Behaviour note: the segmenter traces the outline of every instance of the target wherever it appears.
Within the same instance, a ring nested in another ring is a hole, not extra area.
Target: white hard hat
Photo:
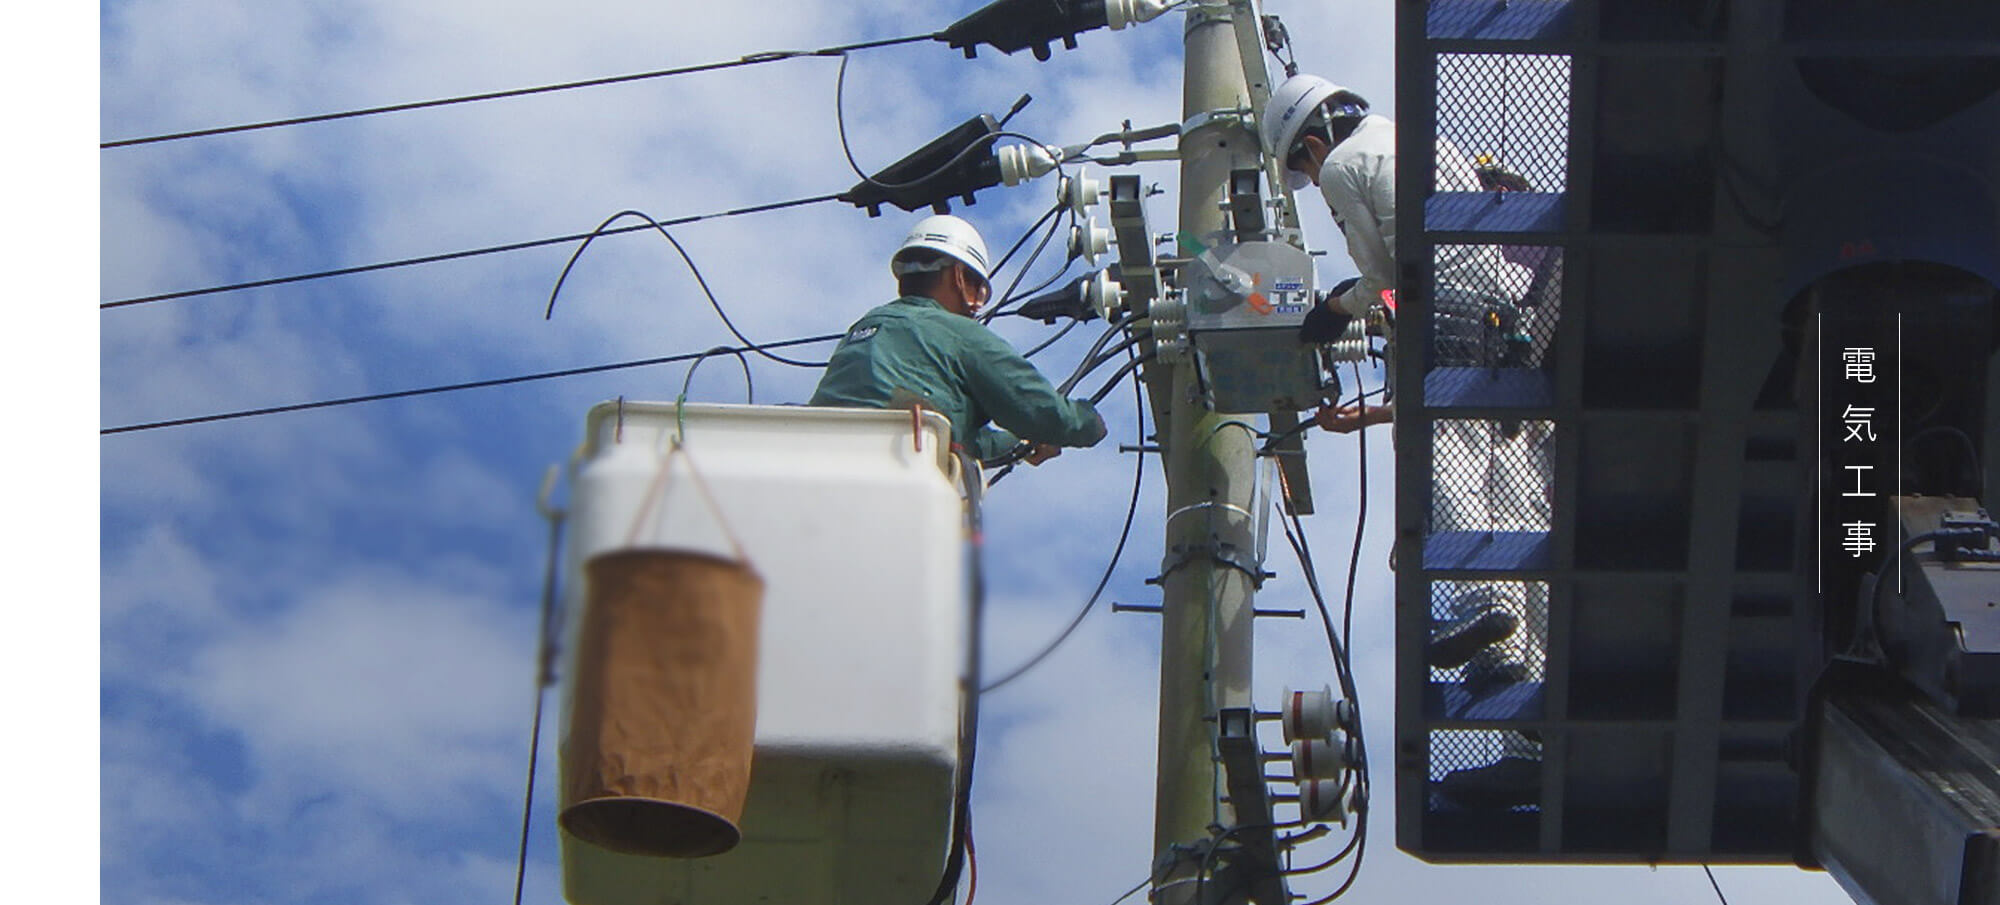
[[[1331,112],[1334,116],[1360,116],[1366,113],[1367,105],[1351,92],[1320,77],[1307,74],[1300,74],[1288,78],[1273,91],[1259,118],[1259,136],[1267,153],[1277,158],[1281,168],[1301,132],[1316,110],[1336,95],[1345,95],[1352,101],[1340,105]],[[1294,189],[1301,188],[1306,179],[1302,175],[1287,171]]]
[[[893,255],[891,261],[891,272],[899,277],[907,273],[938,269],[936,263],[928,266],[904,260],[906,253],[914,249],[935,251],[965,264],[983,281],[990,280],[987,249],[978,231],[967,221],[952,215],[930,215],[918,221]]]

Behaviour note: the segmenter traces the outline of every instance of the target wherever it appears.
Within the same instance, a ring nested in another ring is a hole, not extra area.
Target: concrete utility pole
[[[1217,879],[1199,880],[1204,864],[1211,873],[1221,862],[1204,858],[1200,845],[1213,838],[1209,825],[1236,826],[1216,748],[1217,714],[1226,708],[1251,709],[1253,582],[1248,570],[1257,570],[1253,511],[1254,437],[1229,422],[1250,426],[1253,416],[1210,412],[1205,408],[1192,361],[1148,368],[1147,379],[1160,429],[1168,487],[1165,551],[1162,567],[1163,618],[1153,901],[1158,905],[1196,905],[1200,887],[1214,900]],[[1259,166],[1258,139],[1235,112],[1250,106],[1235,19],[1251,18],[1248,4],[1190,6],[1185,27],[1184,121],[1191,127],[1181,137],[1180,231],[1200,239],[1222,228],[1225,187],[1230,170]]]

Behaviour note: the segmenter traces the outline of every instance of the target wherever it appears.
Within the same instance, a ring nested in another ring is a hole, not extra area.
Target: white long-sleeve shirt
[[[1347,138],[1331,150],[1320,171],[1320,191],[1346,238],[1350,258],[1361,273],[1359,281],[1336,301],[1348,313],[1360,317],[1396,284],[1395,237],[1395,123],[1380,115],[1367,115]],[[1518,304],[1531,276],[1527,269],[1505,260],[1498,246],[1463,245],[1438,248],[1435,281],[1438,292],[1456,291],[1485,295]],[[1436,192],[1482,191],[1470,161],[1447,140],[1437,139]]]

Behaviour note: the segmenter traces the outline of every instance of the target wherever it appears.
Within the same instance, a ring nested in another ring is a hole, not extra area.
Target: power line
[[[717,348],[706,351],[493,379],[286,405],[161,421],[133,424],[101,429],[100,435],[118,434],[307,410],[522,383],[692,360],[719,353]],[[757,347],[723,347],[719,351],[729,353],[795,346],[837,340],[846,334],[842,332],[762,344]]]
[[[631,232],[655,228],[649,224],[615,228],[535,240],[336,269],[124,299],[101,303],[100,309],[116,308],[162,301],[391,269],[587,240],[597,236]],[[672,226],[816,204],[838,199],[838,193],[747,207],[713,213],[687,216],[659,222],[659,226]]]
[[[850,44],[807,51],[771,51],[755,53],[736,59],[639,73],[374,107],[104,142],[99,145],[101,150],[236,133],[483,101],[646,80],[747,66],[812,56],[842,56],[852,51],[940,39],[942,32]]]

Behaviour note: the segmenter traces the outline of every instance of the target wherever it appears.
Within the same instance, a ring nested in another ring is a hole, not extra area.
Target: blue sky
[[[544,532],[533,498],[544,469],[570,455],[589,405],[608,398],[672,399],[686,370],[668,366],[115,435],[98,439],[100,877],[104,900],[143,905],[498,903],[511,894],[530,709]],[[842,158],[833,111],[834,60],[811,59],[663,80],[134,148],[95,151],[100,301],[581,232],[628,207],[665,219],[840,191],[856,181]],[[601,76],[932,31],[979,4],[773,0],[748,17],[734,4],[432,0],[112,0],[98,7],[98,122],[77,127],[103,140]],[[569,280],[552,321],[541,315],[569,246],[106,310],[94,316],[100,428],[699,351],[730,339],[669,245],[636,233],[595,242]],[[1150,850],[1158,628],[1151,618],[1100,611],[1044,666],[988,700],[975,805],[982,903],[1107,902],[1147,874]],[[1131,30],[1091,32],[1047,63],[985,51],[974,62],[936,44],[865,51],[850,62],[845,108],[855,157],[879,168],[964,118],[1036,97],[1011,126],[1057,144],[1179,118],[1179,21],[1173,17]],[[884,260],[914,217],[828,204],[675,229],[744,333],[763,341],[834,332],[893,293]],[[1116,540],[1133,462],[1105,445],[1008,478],[989,500],[989,665],[1009,666],[1039,648],[1082,603]],[[1477,898],[1489,902],[1707,902],[1713,895],[1698,869],[1431,867],[1395,851],[1386,793],[1355,900]],[[1391,4],[1274,3],[1307,66],[1352,86],[1391,113]],[[1354,645],[1378,763],[1390,764],[1388,520],[1378,505],[1365,552]],[[1263,627],[1258,650],[1258,695],[1330,681],[1323,639],[1309,622]],[[1353,506],[1330,488],[1355,469],[1353,441],[1318,435],[1310,442],[1323,508],[1308,527],[1328,562],[1351,541]],[[1161,530],[1161,480],[1150,464],[1132,542],[1105,599],[1146,603]],[[1719,869],[1732,902],[1844,902],[1829,879],[1786,869]],[[968,212],[997,253],[1051,202],[1052,183],[986,191]],[[556,903],[551,731],[545,732],[526,900]],[[758,402],[802,402],[817,374],[753,360]],[[744,389],[734,362],[715,361],[693,378],[692,399],[738,402]],[[1351,273],[1326,212],[1309,208],[1306,226],[1329,280]],[[1151,207],[1157,223],[1172,218],[1173,167],[1157,163],[1138,171],[1170,192]],[[1037,361],[1064,374],[1090,339],[1083,329]],[[1114,441],[1131,442],[1134,407],[1123,392],[1109,406]],[[1259,604],[1305,606],[1294,569]],[[1389,500],[1386,443],[1377,440],[1370,492]],[[1023,347],[1047,337],[1040,324],[1004,323],[1002,333]],[[1070,827],[1073,843],[1051,847],[1036,826]],[[1332,877],[1301,881],[1298,891],[1323,895]]]

